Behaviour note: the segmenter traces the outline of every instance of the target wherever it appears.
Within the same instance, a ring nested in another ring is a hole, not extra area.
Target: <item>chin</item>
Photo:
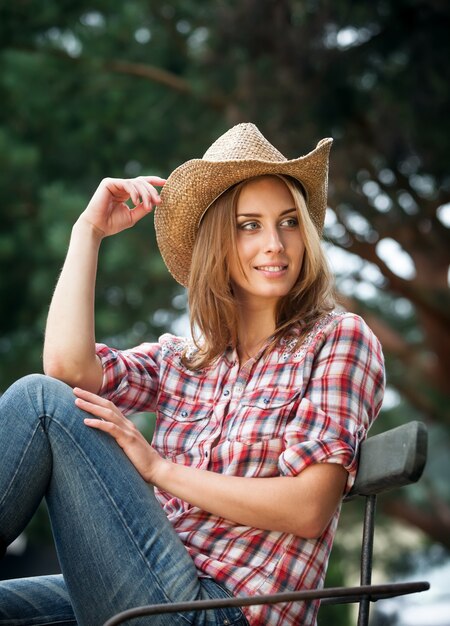
[[[262,299],[273,300],[278,300],[287,296],[290,290],[288,289],[276,289],[272,290],[261,291],[260,293],[254,292],[254,296]]]

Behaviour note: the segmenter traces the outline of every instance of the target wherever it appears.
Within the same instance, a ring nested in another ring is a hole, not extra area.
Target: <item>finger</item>
[[[81,409],[102,419],[116,423],[122,423],[125,419],[125,418],[118,408],[112,402],[93,393],[76,387],[73,391],[76,396],[75,404]]]
[[[143,200],[145,196],[149,198],[149,202],[151,205],[151,207],[149,205],[149,209],[158,204],[161,202],[160,196],[158,190],[152,185],[151,180],[155,177],[138,177],[136,180],[137,185],[138,185],[141,192],[141,196]],[[158,179],[164,182],[157,185],[159,186],[165,183],[165,179]]]
[[[116,424],[121,424],[125,419],[119,411],[92,403],[80,398],[76,398],[75,405],[82,410],[102,420]]]
[[[109,178],[104,180],[107,189],[115,201],[120,202],[124,202],[130,198],[135,204],[139,202],[138,196],[136,191],[132,185],[131,180],[127,179],[115,179]]]
[[[95,418],[84,418],[83,423],[90,428],[98,430],[106,433],[113,437],[117,442],[120,437],[120,430],[115,424]]]
[[[147,211],[151,211],[155,204],[159,203],[159,195],[154,187],[147,182],[143,179],[137,179],[134,184],[138,191],[141,199],[141,203]]]
[[[141,203],[147,211],[151,211],[155,204],[159,204],[160,200],[159,195],[155,188],[144,180],[143,178],[136,178],[129,182],[133,190],[133,191],[130,195],[134,205],[132,209],[134,211]]]
[[[116,426],[110,422],[106,422],[100,419],[96,418],[85,418],[83,421],[85,425],[86,425],[92,428],[106,432],[111,432],[113,428],[111,427]]]
[[[134,180],[130,180],[126,182],[126,186],[125,187],[129,194],[129,196],[135,208],[137,206],[141,203],[141,197],[139,189]]]
[[[81,388],[77,387],[73,388],[73,392],[77,397],[82,398],[86,400],[95,404],[98,404],[105,407],[110,408],[115,406],[111,401],[99,395],[89,391]]]
[[[150,194],[152,205],[160,203],[158,191],[152,185],[163,186],[167,180],[154,176],[142,176],[132,179],[122,179],[108,178],[103,181],[106,185],[106,187],[114,198],[119,201],[126,201],[129,197],[134,205],[136,206]]]
[[[142,178],[152,185],[160,187],[165,185],[167,179],[156,176],[143,176]]]
[[[119,179],[118,182],[116,195],[115,196],[117,200],[126,201],[130,198],[133,205],[136,206],[141,203],[141,191],[137,182],[137,179]]]
[[[150,207],[150,209],[147,209],[141,202],[141,204],[134,208],[130,211],[130,215],[131,221],[133,226],[141,219],[149,214],[153,207]]]

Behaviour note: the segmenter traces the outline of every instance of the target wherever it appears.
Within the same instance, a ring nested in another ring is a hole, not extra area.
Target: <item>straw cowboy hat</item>
[[[172,171],[161,193],[161,202],[155,211],[155,226],[158,245],[163,258],[171,274],[183,287],[188,285],[192,253],[196,236],[202,217],[213,202],[230,187],[244,180],[257,176],[275,174],[288,175],[298,180],[305,190],[307,206],[312,220],[318,231],[322,232],[327,202],[328,162],[332,138],[322,139],[310,154],[291,160],[287,159],[265,138],[254,124],[242,123],[233,127],[215,141],[201,159],[191,159]]]

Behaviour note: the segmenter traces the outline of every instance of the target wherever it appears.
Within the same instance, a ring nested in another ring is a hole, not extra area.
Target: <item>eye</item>
[[[238,228],[241,230],[250,231],[256,230],[260,227],[256,221],[251,221],[249,222],[245,222],[238,224]]]
[[[286,218],[286,219],[281,222],[281,225],[284,226],[291,228],[294,228],[298,226],[299,225],[298,218],[293,216],[293,217]]]

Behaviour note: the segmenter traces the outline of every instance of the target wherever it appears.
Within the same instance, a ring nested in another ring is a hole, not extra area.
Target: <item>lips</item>
[[[280,272],[286,269],[287,269],[287,265],[266,265],[262,266],[257,266],[255,269],[266,272],[274,272],[272,273]]]

